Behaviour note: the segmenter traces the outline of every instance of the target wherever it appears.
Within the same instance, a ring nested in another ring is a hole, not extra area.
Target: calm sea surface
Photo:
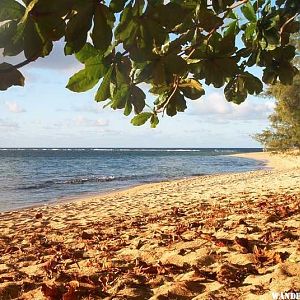
[[[263,163],[254,160],[225,156],[232,153],[260,151],[260,149],[0,149],[0,211],[7,211],[39,204],[52,203],[67,197],[77,197],[81,195],[110,191],[143,183],[199,175],[227,172],[238,172],[259,169],[263,168]]]

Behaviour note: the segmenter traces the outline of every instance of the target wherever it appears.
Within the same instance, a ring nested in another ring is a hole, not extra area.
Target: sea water
[[[30,206],[56,202],[66,198],[78,197],[101,193],[145,183],[209,174],[229,172],[240,172],[260,169],[264,167],[263,163],[255,160],[228,156],[228,154],[248,152],[261,151],[261,149],[177,149],[126,149],[122,148],[104,149],[97,148],[81,149],[68,148],[60,149],[20,149],[0,149],[0,211],[7,211]]]

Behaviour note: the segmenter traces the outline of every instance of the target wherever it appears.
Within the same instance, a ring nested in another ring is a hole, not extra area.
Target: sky
[[[159,126],[155,129],[151,129],[148,123],[140,127],[136,127],[130,124],[131,117],[125,117],[121,110],[114,111],[108,107],[104,109],[103,104],[94,102],[94,95],[97,88],[85,93],[74,93],[65,88],[68,78],[83,67],[74,57],[64,57],[62,43],[57,43],[49,57],[43,58],[21,69],[26,78],[25,87],[13,87],[6,91],[0,93],[0,148],[17,147],[251,147],[261,147],[258,143],[252,139],[251,135],[260,132],[268,126],[268,115],[273,112],[274,104],[272,99],[250,96],[241,106],[225,101],[222,89],[207,88],[205,96],[196,101],[188,100],[188,109],[183,113],[179,113],[174,117],[161,117]],[[22,62],[22,57],[10,58],[3,58],[0,51],[0,63],[4,61],[12,63]],[[154,101],[153,95],[147,94],[149,104]]]

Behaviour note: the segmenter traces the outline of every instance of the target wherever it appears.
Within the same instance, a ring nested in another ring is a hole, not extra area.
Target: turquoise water
[[[235,153],[261,151],[261,149],[98,149],[93,149],[0,149],[0,211],[7,211],[39,204],[50,203],[68,197],[76,197],[81,195],[105,192],[144,183],[200,175],[228,172],[240,172],[264,168],[263,164],[258,161],[225,155]]]

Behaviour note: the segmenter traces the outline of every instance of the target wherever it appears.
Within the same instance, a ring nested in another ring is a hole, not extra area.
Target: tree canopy
[[[125,115],[135,114],[132,120],[133,125],[141,125],[149,120],[152,127],[157,127],[160,113],[172,116],[187,109],[187,99],[196,100],[205,94],[205,85],[211,85],[217,88],[224,87],[224,93],[227,100],[239,104],[246,100],[248,94],[259,94],[263,89],[263,83],[273,84],[279,81],[284,84],[291,84],[297,71],[291,62],[295,55],[295,47],[289,43],[291,34],[299,31],[300,26],[296,19],[300,11],[300,0],[243,0],[239,1],[229,0],[173,0],[169,1],[157,0],[113,0],[109,1],[91,0],[0,0],[0,43],[4,56],[16,56],[22,52],[27,59],[16,65],[5,63],[0,64],[0,90],[5,90],[14,85],[24,86],[24,78],[19,69],[25,65],[51,53],[54,42],[63,39],[65,55],[74,55],[85,67],[69,79],[67,88],[75,92],[83,92],[98,86],[95,96],[96,102],[104,102],[113,109],[122,109]],[[263,72],[262,79],[253,75],[253,65],[261,68]],[[157,98],[154,103],[150,104],[145,94],[146,90]]]
[[[264,148],[269,151],[282,152],[293,150],[300,150],[300,76],[297,74],[292,85],[285,86],[281,84],[277,84],[269,88],[268,93],[276,98],[276,103],[274,112],[269,117],[271,127],[266,129],[261,133],[256,135],[255,138],[264,145]]]
[[[274,112],[269,117],[270,123],[270,127],[266,129],[261,133],[256,135],[255,138],[264,145],[264,148],[269,151],[282,152],[293,150],[300,150],[300,74],[297,74],[294,78],[292,85],[284,85],[280,83],[269,86],[265,94],[276,99]],[[292,37],[292,44],[294,44],[297,50],[300,50],[300,46],[299,42],[300,32],[298,34]],[[293,61],[296,66],[300,67],[300,55],[297,55]]]

